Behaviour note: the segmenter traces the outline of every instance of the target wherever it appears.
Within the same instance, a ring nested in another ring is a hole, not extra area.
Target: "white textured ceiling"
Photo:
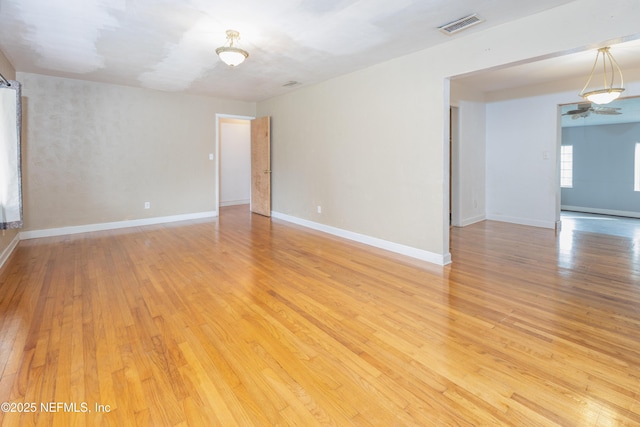
[[[505,66],[498,69],[486,70],[455,78],[456,82],[485,93],[502,95],[498,97],[519,96],[517,88],[532,87],[544,89],[544,85],[549,85],[556,92],[575,91],[574,99],[581,99],[578,95],[586,83],[598,50],[594,47],[583,51],[550,58],[534,59],[525,63]],[[610,115],[591,112],[587,115],[578,116],[566,115],[562,117],[562,127],[640,122],[640,97],[630,97],[628,92],[623,92],[622,98],[611,103],[607,107],[618,108],[619,115]],[[610,51],[621,68],[626,82],[640,80],[640,38],[610,45]],[[602,58],[600,58],[592,80],[587,90],[602,86]],[[567,104],[562,106],[561,113],[577,109],[584,101],[570,103],[572,99],[567,99]],[[616,72],[615,84],[619,85],[620,81]]]
[[[290,80],[304,85],[312,84],[402,55],[448,41],[453,37],[467,37],[478,31],[573,1],[571,0],[268,0],[0,0],[0,48],[18,71],[35,73],[163,90],[196,93],[248,101],[258,101],[295,89],[282,86]],[[245,63],[235,68],[226,67],[215,55],[215,49],[224,44],[226,29],[237,29],[241,35],[240,46],[249,51],[250,57]],[[453,36],[447,36],[438,31],[436,27],[476,12],[487,21]]]
[[[547,83],[575,79],[580,80],[580,85],[577,89],[578,93],[586,81],[596,58],[597,46],[592,48],[581,51],[548,58],[533,58],[521,64],[506,65],[497,69],[485,70],[456,78],[458,82],[484,92],[492,92],[506,90],[524,86],[542,85]],[[640,68],[640,39],[633,40],[620,40],[613,44],[609,44],[611,53],[622,70],[626,70],[625,75],[630,74],[629,70],[636,71],[635,76]],[[589,88],[602,82],[602,60],[600,56],[598,68],[594,72],[594,76]]]

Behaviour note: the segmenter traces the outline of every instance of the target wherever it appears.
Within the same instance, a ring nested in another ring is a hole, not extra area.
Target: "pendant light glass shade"
[[[584,98],[596,104],[607,104],[613,101],[618,98],[624,90],[623,88],[615,88],[611,89],[605,89],[593,91],[587,93],[583,95]]]
[[[227,30],[226,32],[227,36],[228,46],[222,46],[215,50],[217,54],[223,62],[232,67],[236,66],[242,63],[249,56],[248,52],[242,49],[235,46],[235,44],[239,38],[239,33],[234,30]]]
[[[596,104],[607,104],[618,98],[624,90],[623,83],[623,78],[621,70],[618,64],[610,52],[610,47],[605,47],[598,49],[595,61],[588,79],[580,94],[584,98]],[[587,88],[590,83],[599,60],[602,55],[603,79],[603,88],[593,90],[586,92]],[[620,82],[620,87],[614,87],[616,72],[619,76]]]

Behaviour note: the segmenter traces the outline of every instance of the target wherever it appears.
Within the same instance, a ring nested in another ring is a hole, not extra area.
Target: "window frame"
[[[561,145],[560,156],[560,188],[573,188],[573,146],[571,143],[566,145]]]
[[[640,192],[640,142],[636,142],[635,144],[634,163],[634,191],[636,192]]]

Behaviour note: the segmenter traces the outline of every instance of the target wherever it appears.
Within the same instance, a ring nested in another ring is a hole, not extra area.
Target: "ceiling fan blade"
[[[584,110],[580,112],[572,115],[572,119],[586,118],[587,117],[590,115],[590,111],[588,110]]]
[[[618,111],[612,110],[595,110],[593,111],[595,114],[606,115],[621,115],[622,113]]]
[[[592,109],[593,112],[597,114],[610,115],[616,115],[623,114],[617,110],[619,110],[622,108],[612,107],[604,107],[598,106]]]
[[[579,115],[589,111],[589,109],[577,109],[575,110],[571,110],[563,114],[564,115]]]

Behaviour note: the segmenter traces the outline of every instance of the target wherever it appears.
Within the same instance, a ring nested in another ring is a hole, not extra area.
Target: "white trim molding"
[[[114,222],[93,224],[38,230],[24,231],[20,233],[20,240],[57,236],[90,232],[117,229],[174,222],[197,219],[216,217],[217,213],[215,210],[206,212],[159,217],[130,220]]]
[[[214,156],[215,158],[215,180],[216,184],[215,189],[215,206],[219,207],[221,206],[220,201],[220,175],[221,171],[220,158],[220,119],[252,120],[256,118],[255,116],[247,116],[226,114],[216,113],[215,130],[215,144],[214,148],[215,152]]]
[[[220,207],[232,206],[237,205],[242,205],[244,204],[249,205],[250,203],[250,199],[244,199],[242,200],[222,201],[220,203]]]
[[[544,221],[531,219],[527,218],[513,217],[503,215],[495,214],[488,214],[486,219],[494,221],[504,222],[522,225],[544,228],[555,229],[555,221]]]
[[[16,235],[5,249],[0,254],[0,270],[4,265],[5,263],[9,258],[17,246],[20,240],[21,240],[20,233],[17,233]]]
[[[484,215],[479,215],[477,216],[463,219],[461,222],[460,226],[463,227],[477,223],[486,220],[486,216]]]
[[[625,217],[636,218],[640,218],[640,212],[626,211],[622,211],[616,210],[595,208],[583,207],[570,206],[566,205],[562,205],[561,210],[567,211],[587,213],[607,215]]]
[[[451,254],[449,253],[442,255],[427,251],[404,245],[365,235],[311,221],[273,211],[271,213],[273,218],[279,219],[309,228],[343,238],[385,250],[443,266],[451,263]]]
[[[26,231],[18,233],[11,243],[0,255],[0,268],[4,264],[20,241],[31,239],[66,235],[149,225],[207,218],[213,218],[219,216],[216,210],[207,212],[141,219],[104,223],[47,229]],[[442,266],[451,264],[451,253],[442,255],[408,246],[330,226],[306,220],[277,212],[272,212],[272,217],[336,236],[417,259]]]

